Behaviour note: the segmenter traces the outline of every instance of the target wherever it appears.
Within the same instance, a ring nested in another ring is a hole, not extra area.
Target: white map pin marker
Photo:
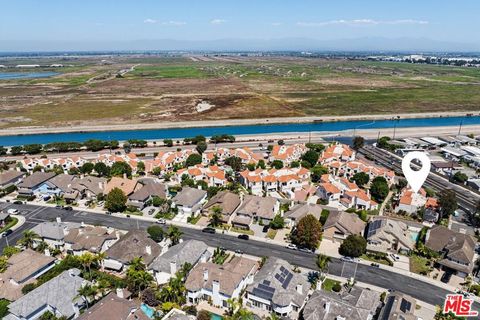
[[[431,165],[430,159],[426,153],[417,151],[413,151],[406,154],[402,161],[402,167],[403,173],[413,191],[416,193],[419,191],[426,179],[430,171]],[[413,160],[417,160],[421,162],[421,169],[417,171],[413,170],[410,165]]]

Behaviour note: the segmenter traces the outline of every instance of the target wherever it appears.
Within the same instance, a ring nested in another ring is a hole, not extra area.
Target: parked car
[[[270,226],[266,225],[264,226],[263,227],[262,232],[264,233],[268,232],[269,227]]]
[[[13,202],[13,204],[17,204],[17,205],[21,204],[25,204],[21,201],[19,200],[17,200]]]
[[[286,246],[289,250],[290,249],[296,250],[297,248],[297,246],[291,243],[290,243]]]
[[[400,260],[400,257],[399,256],[394,254],[390,254],[390,256],[394,259],[392,260],[396,261]]]
[[[207,227],[205,228],[204,229],[203,227],[202,232],[207,233],[214,234],[216,233],[216,229],[211,227]]]
[[[237,249],[236,251],[235,249],[235,253],[237,254],[241,254],[240,255],[244,253],[242,250]]]
[[[51,199],[51,197],[52,196],[48,195],[43,197],[43,201],[47,201]]]
[[[166,224],[166,220],[162,218],[161,218],[155,221],[157,222],[155,223],[160,224]]]
[[[302,247],[298,249],[299,251],[309,253],[313,253],[314,251],[314,250],[307,248]]]
[[[13,232],[11,229],[9,229],[7,230],[1,234],[2,239],[3,237],[7,237],[9,235]]]
[[[62,209],[69,211],[72,211],[74,209],[70,206],[66,206]]]
[[[148,213],[149,215],[153,215],[155,213],[155,209],[153,208],[149,210]]]
[[[128,214],[125,216],[128,218],[132,217]]]
[[[20,211],[17,210],[19,209],[11,208],[7,210],[7,213],[10,214],[16,214]]]
[[[442,280],[440,281],[447,284],[450,281],[452,274],[451,272],[445,272],[442,276],[440,280]]]
[[[380,268],[380,265],[377,263],[371,263],[371,266],[378,268]]]
[[[354,258],[348,256],[344,256],[339,260],[346,262],[353,262],[355,261]]]
[[[249,240],[249,235],[245,234],[242,234],[238,236],[238,239],[247,240]]]
[[[108,211],[105,213],[108,215],[112,215],[112,212]]]
[[[56,205],[55,208],[59,209],[63,209],[63,206],[61,205]]]

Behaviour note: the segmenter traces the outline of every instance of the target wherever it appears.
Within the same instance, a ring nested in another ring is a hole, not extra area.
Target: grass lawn
[[[231,231],[244,234],[250,235],[254,235],[254,232],[251,230],[247,230],[239,228],[233,227],[232,226]]]
[[[333,287],[336,283],[340,284],[340,282],[329,278],[326,278],[322,284],[322,288],[323,290],[331,292]]]
[[[14,217],[10,217],[11,221],[10,221],[5,225],[6,226],[0,229],[0,233],[5,231],[9,229],[18,223],[18,219]]]
[[[429,265],[429,260],[423,257],[418,256],[413,254],[410,258],[410,271],[418,274],[427,275],[432,269]]]
[[[133,77],[163,78],[204,78],[209,75],[203,71],[199,68],[194,66],[180,65],[169,65],[171,66],[162,65],[156,66],[152,65],[147,66],[140,66],[136,67],[134,71],[129,73],[126,78]]]
[[[199,214],[196,216],[192,217],[188,217],[187,220],[188,223],[194,225],[196,225],[201,218],[202,216],[203,215]]]
[[[269,229],[266,236],[268,236],[266,237],[273,240],[275,237],[277,233],[277,230],[273,229]]]
[[[160,212],[155,215],[155,218],[157,219],[164,218],[162,219],[172,220],[175,216],[176,215],[175,213],[170,211],[171,212],[166,213],[162,213]]]

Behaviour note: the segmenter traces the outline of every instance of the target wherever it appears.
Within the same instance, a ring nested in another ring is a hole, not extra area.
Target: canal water
[[[0,72],[0,81],[3,80],[27,79],[44,78],[46,78],[58,75],[60,73],[54,72]]]
[[[39,143],[44,144],[52,142],[82,142],[90,139],[113,140],[143,139],[148,140],[159,139],[192,137],[198,135],[210,136],[219,134],[240,135],[246,135],[273,133],[312,132],[339,132],[347,130],[362,129],[380,129],[398,127],[396,128],[417,127],[454,126],[480,124],[480,116],[462,117],[424,118],[409,119],[366,121],[349,121],[327,122],[282,124],[258,125],[221,126],[215,127],[201,127],[164,129],[132,130],[89,132],[58,133],[50,134],[37,134],[6,136],[0,136],[0,145],[5,146],[21,145],[35,143]],[[347,133],[352,136],[353,131]]]

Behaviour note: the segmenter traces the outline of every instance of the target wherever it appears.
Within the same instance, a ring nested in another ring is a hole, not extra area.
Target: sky
[[[32,48],[39,43],[59,43],[63,41],[77,42],[132,41],[151,39],[168,39],[201,41],[223,39],[262,39],[307,38],[322,40],[362,38],[426,38],[430,40],[471,44],[480,43],[480,20],[478,16],[480,9],[480,0],[443,1],[439,0],[400,0],[396,1],[380,0],[220,0],[35,0],[0,0],[2,11],[0,22],[0,50],[12,43],[20,42],[27,46],[31,43]]]

